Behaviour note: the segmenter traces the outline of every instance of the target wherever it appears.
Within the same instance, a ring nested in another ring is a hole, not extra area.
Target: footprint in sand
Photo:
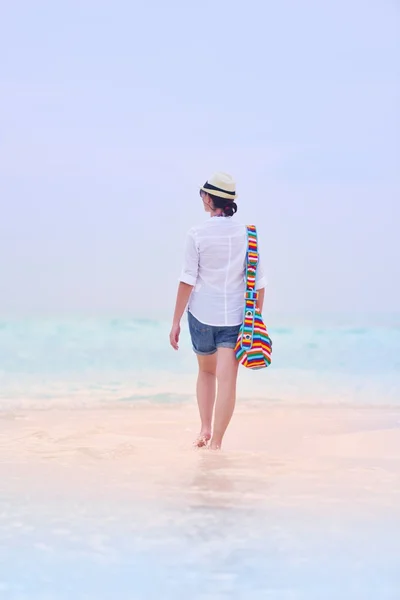
[[[96,460],[101,460],[103,457],[101,453],[91,448],[87,447],[79,447],[77,448],[76,449],[76,453],[85,455],[86,456],[90,458],[92,458]]]

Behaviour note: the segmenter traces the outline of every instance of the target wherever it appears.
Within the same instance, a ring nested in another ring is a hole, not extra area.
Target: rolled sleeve
[[[265,274],[261,258],[259,258],[258,267],[257,265],[256,284],[256,290],[259,290],[267,287],[267,278]]]
[[[199,265],[199,255],[194,233],[192,230],[187,233],[185,248],[183,266],[180,277],[180,281],[189,285],[194,286],[196,285],[198,273]]]

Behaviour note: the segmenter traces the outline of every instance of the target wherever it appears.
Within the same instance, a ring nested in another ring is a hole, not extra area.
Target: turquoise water
[[[191,400],[194,390],[196,364],[191,350],[187,328],[183,327],[180,352],[176,353],[168,345],[169,324],[164,322],[122,319],[29,319],[0,322],[0,398],[2,405],[45,406],[66,402],[77,405],[93,405],[97,403],[136,401],[144,399],[167,402]],[[381,326],[322,325],[280,326],[271,324],[270,333],[273,340],[273,364],[267,371],[251,372],[241,369],[239,384],[239,395],[242,399],[263,398],[267,401],[290,402],[394,404],[400,402],[400,320]]]

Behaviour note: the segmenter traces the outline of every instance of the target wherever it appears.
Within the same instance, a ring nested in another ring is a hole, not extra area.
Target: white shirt
[[[245,225],[229,217],[216,217],[211,217],[202,224],[190,229],[187,235],[184,262],[181,274],[180,281],[194,286],[189,302],[189,310],[196,319],[205,324],[216,326],[231,326],[241,324],[243,320],[247,243],[247,231]],[[261,262],[258,262],[256,289],[261,289],[267,286]]]

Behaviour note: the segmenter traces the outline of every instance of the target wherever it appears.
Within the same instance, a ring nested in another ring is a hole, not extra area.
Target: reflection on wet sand
[[[204,449],[199,455],[193,479],[190,486],[191,498],[191,504],[199,506],[214,506],[227,507],[231,505],[234,498],[238,496],[237,489],[237,481],[235,477],[233,459],[219,452],[215,453]]]
[[[194,475],[190,485],[190,502],[192,506],[204,506],[225,508],[242,507],[249,505],[264,503],[279,474],[283,469],[283,462],[268,460],[260,455],[242,454],[238,453],[228,454],[203,450],[199,455]]]

